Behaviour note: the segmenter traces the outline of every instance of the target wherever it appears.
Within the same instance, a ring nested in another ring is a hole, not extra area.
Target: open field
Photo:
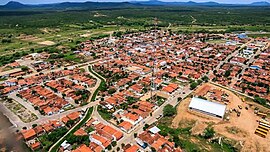
[[[135,8],[109,9],[92,10],[66,11],[62,10],[58,11],[46,10],[39,9],[35,10],[22,10],[16,11],[0,10],[1,17],[0,20],[0,39],[3,43],[0,43],[0,55],[3,56],[8,54],[18,56],[20,56],[14,52],[20,52],[29,53],[30,50],[35,51],[45,49],[51,46],[63,46],[69,49],[73,48],[80,42],[89,39],[93,37],[116,31],[139,30],[146,30],[153,27],[153,18],[158,16],[158,26],[161,28],[166,28],[169,26],[171,30],[176,31],[185,32],[208,31],[215,32],[250,31],[270,31],[270,18],[268,14],[270,14],[270,9],[264,7],[260,8],[238,7],[233,8],[219,7],[149,7],[145,8],[135,7]],[[54,42],[49,44],[49,41]]]
[[[37,119],[37,116],[23,106],[14,100],[10,99],[11,100],[4,100],[6,101],[1,100],[1,103],[4,105],[16,115],[24,122],[26,123],[31,122]]]
[[[243,107],[249,107],[248,110],[244,109],[240,110],[242,112],[239,118],[235,112],[227,112],[225,117],[229,117],[229,120],[223,120],[193,111],[188,110],[188,106],[190,102],[191,98],[187,98],[182,101],[177,108],[178,113],[176,117],[172,120],[172,127],[177,127],[183,125],[183,122],[188,122],[193,121],[194,123],[192,130],[193,133],[196,134],[202,133],[207,126],[213,126],[214,130],[219,134],[228,138],[239,141],[243,144],[241,151],[269,151],[268,143],[270,142],[270,137],[268,134],[267,138],[263,138],[254,134],[254,133],[259,123],[255,121],[262,119],[254,114],[254,106],[250,107],[247,103],[243,102],[241,98],[229,91],[209,84],[205,84],[198,88],[195,92],[195,94],[201,92],[204,86],[207,85],[215,88],[220,89],[228,94],[228,100],[230,101],[227,106],[227,111],[234,108],[237,109],[239,104]]]

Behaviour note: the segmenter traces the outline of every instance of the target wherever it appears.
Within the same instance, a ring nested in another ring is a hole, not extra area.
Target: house
[[[80,119],[80,112],[76,111],[78,112],[74,112],[67,115],[67,116],[70,120],[77,121]]]
[[[103,151],[103,147],[93,142],[90,142],[89,147],[95,152],[102,152]]]
[[[129,122],[128,121],[124,121],[122,122],[118,125],[123,131],[128,132],[132,129],[133,125]]]
[[[49,123],[45,123],[47,124],[43,124],[42,127],[46,133],[49,133],[53,131],[54,129],[54,127]]]
[[[88,135],[86,131],[83,129],[81,128],[79,129],[75,132],[74,133],[75,136],[87,136]]]
[[[88,147],[84,144],[82,145],[81,145],[76,149],[71,152],[95,152],[91,150],[92,149]]]
[[[38,150],[41,146],[41,143],[37,141],[33,142],[35,143],[30,143],[30,148],[34,151]]]
[[[127,113],[123,115],[121,119],[125,121],[129,122],[133,125],[135,125],[139,123],[143,118],[141,116],[130,113]]]
[[[134,145],[130,147],[123,151],[126,152],[138,152],[139,151],[139,147],[136,145]]]
[[[45,132],[42,126],[40,125],[37,126],[33,128],[37,135],[38,136],[43,135]]]
[[[63,151],[68,150],[69,152],[72,148],[71,144],[68,143],[66,139],[60,146],[60,149]]]
[[[172,83],[168,85],[164,87],[163,87],[162,91],[164,91],[170,94],[173,93],[177,88],[178,90],[178,85],[173,83]]]
[[[28,130],[22,130],[21,132],[23,136],[23,138],[27,141],[32,139],[36,137],[37,134],[36,133],[34,129],[30,129]]]
[[[102,136],[107,137],[108,139],[110,138],[112,140],[116,140],[116,141],[122,138],[123,137],[123,133],[122,132],[115,129],[107,125],[105,125],[105,126],[99,129],[97,129],[97,133],[101,135]]]
[[[78,121],[79,120],[81,116],[80,117],[80,112],[76,111],[77,112],[73,112],[69,114],[64,117],[61,118],[61,121],[65,124],[70,120],[74,121]]]
[[[179,148],[175,148],[175,147],[174,143],[169,141],[168,138],[166,138],[157,133],[153,133],[157,131],[153,126],[153,128],[152,132],[148,130],[144,131],[143,133],[139,134],[137,138],[135,139],[138,144],[142,147],[144,148],[148,147],[148,146],[153,148],[157,151],[162,151],[177,152],[181,152],[181,149]]]
[[[89,138],[90,140],[90,141],[95,143],[99,145],[104,149],[110,145],[111,143],[111,141],[106,138],[103,137],[96,134],[92,134],[92,136],[91,134]]]
[[[49,107],[47,107],[44,109],[43,110],[45,114],[49,116],[53,114],[52,108],[48,106]]]

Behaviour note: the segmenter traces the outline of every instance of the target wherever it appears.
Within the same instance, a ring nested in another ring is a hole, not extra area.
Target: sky
[[[46,4],[51,3],[68,2],[66,1],[73,2],[83,2],[88,1],[109,2],[107,1],[113,2],[130,1],[136,1],[134,0],[14,0],[12,1],[17,1],[26,4]],[[237,4],[248,4],[253,2],[264,1],[270,2],[270,0],[191,0],[192,1],[198,2],[202,2],[211,1],[222,3]],[[183,2],[190,1],[190,0],[161,0],[162,1],[168,1],[173,2],[171,1]],[[7,3],[11,0],[0,0],[0,5],[2,5]],[[136,0],[139,1],[141,0]]]

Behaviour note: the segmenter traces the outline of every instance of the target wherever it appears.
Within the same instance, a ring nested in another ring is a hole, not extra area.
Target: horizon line
[[[73,3],[77,3],[94,2],[102,3],[109,2],[116,3],[133,2],[141,2],[154,1],[158,1],[170,3],[174,3],[181,2],[185,3],[190,2],[201,3],[205,3],[212,2],[225,5],[247,5],[255,3],[264,2],[269,3],[270,5],[270,1],[268,0],[260,0],[248,3],[228,3],[218,2],[214,0],[205,1],[201,2],[196,2],[196,0],[186,0],[182,1],[182,0],[177,1],[177,0],[172,1],[160,0],[128,0],[120,1],[122,0],[117,1],[105,0],[91,0],[79,1],[79,2],[75,0],[70,0],[57,2],[33,3],[26,3],[15,0],[11,0],[5,3],[1,4],[0,5],[1,6],[3,6],[11,2],[17,2],[26,5],[42,5],[51,4],[55,4],[68,3],[66,2]]]

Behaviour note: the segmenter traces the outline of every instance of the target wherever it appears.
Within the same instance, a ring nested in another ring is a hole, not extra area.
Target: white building
[[[189,105],[189,109],[192,110],[194,110],[208,115],[216,117],[221,118],[223,119],[226,109],[226,105],[214,102],[213,102],[206,100],[194,97],[191,101]]]

